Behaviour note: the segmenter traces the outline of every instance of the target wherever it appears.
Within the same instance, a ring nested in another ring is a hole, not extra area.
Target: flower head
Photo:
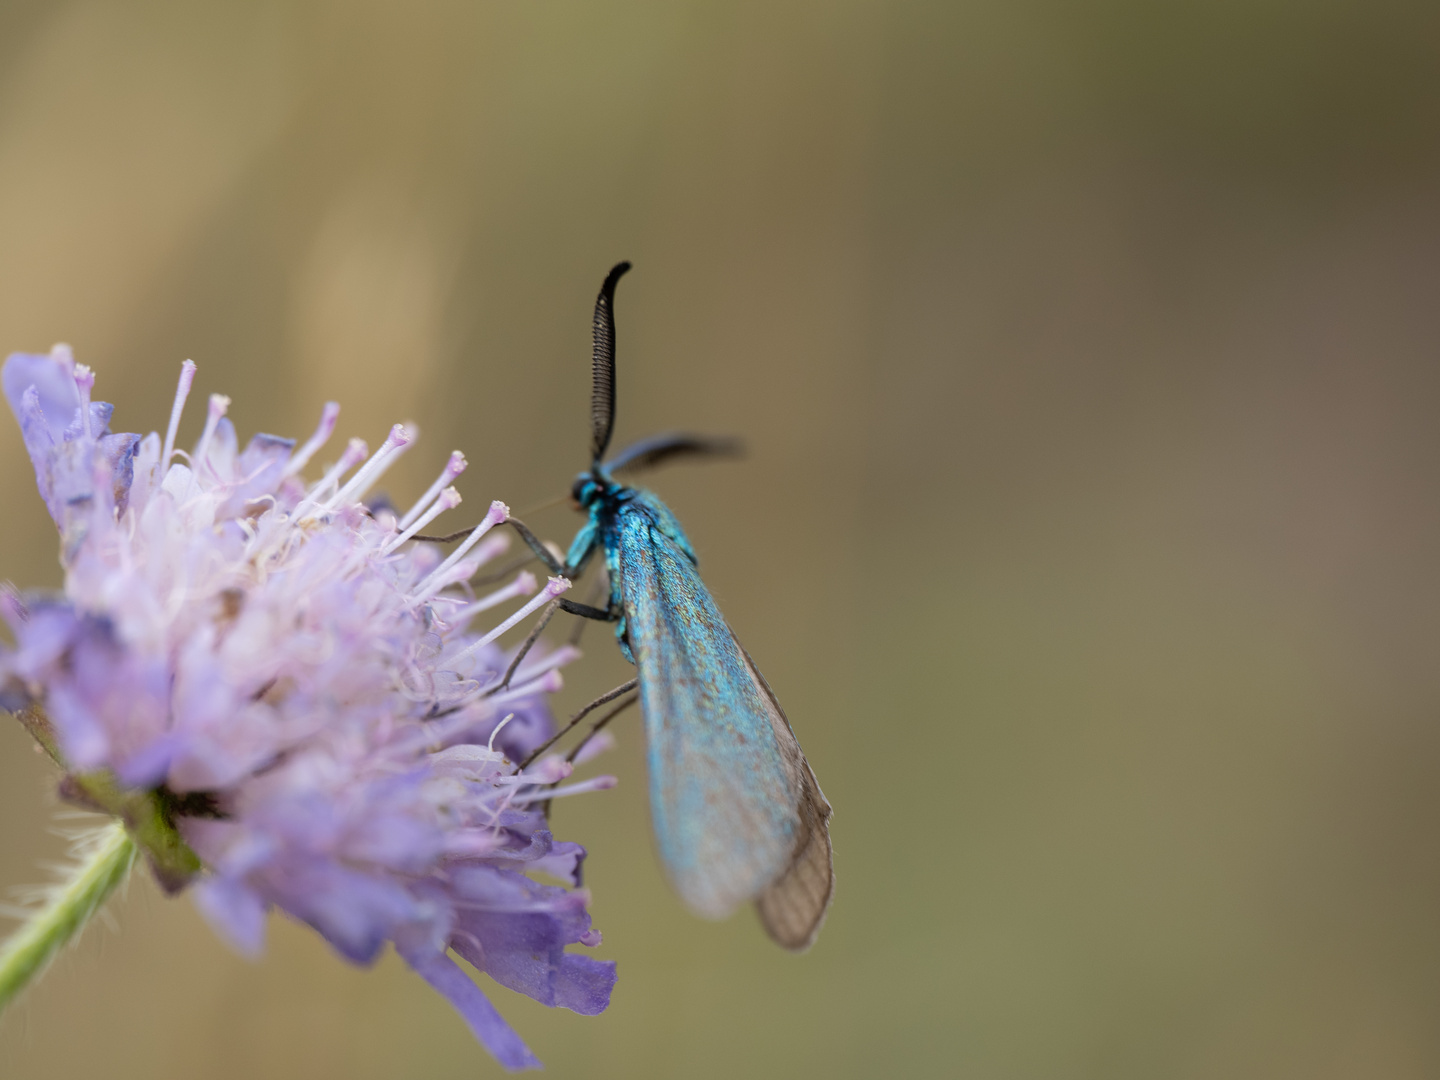
[[[531,650],[506,682],[512,660],[494,639],[569,586],[557,578],[538,591],[529,574],[479,597],[468,582],[505,548],[506,506],[495,502],[471,536],[450,555],[409,538],[461,499],[450,483],[466,465],[457,452],[425,496],[403,515],[361,501],[415,437],[398,424],[373,455],[356,439],[316,483],[300,475],[334,430],[338,406],[327,405],[315,435],[298,449],[293,441],[259,434],[240,450],[222,395],[210,398],[203,436],[189,455],[174,450],[175,434],[195,370],[185,362],[166,437],[110,433],[111,406],[89,400],[93,375],[59,346],[50,355],[12,355],[3,369],[3,388],[20,422],[42,497],[62,533],[63,598],[0,597],[17,645],[0,656],[6,706],[43,705],[67,767],[76,775],[106,774],[124,789],[150,792],[205,868],[193,887],[198,906],[221,934],[246,953],[261,948],[266,911],[274,906],[317,929],[346,959],[368,964],[387,943],[458,1008],[476,1035],[507,1068],[539,1064],[449,955],[450,949],[501,983],[547,1004],[593,1015],[608,1006],[615,965],[565,951],[569,944],[597,945],[579,880],[584,848],[552,839],[541,806],[574,766],[554,756],[516,768],[553,730],[546,699],[574,649]],[[481,612],[531,593],[536,594],[489,633],[473,627]],[[603,777],[568,788],[571,793],[610,785]],[[565,884],[540,885],[529,872],[539,871]]]

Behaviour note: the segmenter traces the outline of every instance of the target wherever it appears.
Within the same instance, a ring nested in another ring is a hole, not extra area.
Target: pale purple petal
[[[580,843],[560,841],[552,844],[548,853],[532,861],[528,869],[547,874],[577,888],[583,883],[582,874],[583,862],[586,856],[586,850]]]
[[[150,788],[160,785],[171,770],[176,758],[180,756],[185,748],[185,740],[179,733],[169,732],[147,743],[115,765],[116,776],[125,786],[135,788]]]
[[[73,371],[51,354],[35,354],[13,353],[8,357],[0,371],[0,383],[12,409],[24,424],[21,403],[28,388],[35,387],[37,394],[37,406],[53,437],[58,439],[74,419],[79,407],[79,395],[75,384]]]
[[[68,760],[83,769],[124,762],[164,733],[168,720],[169,672],[163,658],[147,657],[125,648],[115,635],[113,625],[106,619],[89,616],[72,621],[63,644],[45,634],[44,645],[52,650],[58,643],[64,646],[43,668],[31,668],[31,676],[42,678],[48,685],[48,711]],[[55,629],[52,617],[32,617],[21,632],[21,653],[30,652],[29,627]]]
[[[502,984],[548,1005],[592,1013],[604,1010],[614,979],[614,963],[594,961],[576,966],[564,951],[567,945],[581,942],[591,931],[589,915],[585,910],[586,894],[536,883],[516,873],[487,866],[474,866],[455,871],[456,890],[463,903],[457,908],[454,947],[459,954]]]
[[[423,918],[423,911],[401,882],[374,875],[363,874],[333,863],[290,860],[261,874],[260,881],[277,904],[318,931],[346,958],[358,964],[370,964],[399,927]]]
[[[108,425],[114,407],[102,401],[90,404],[88,431],[81,427],[73,364],[59,355],[11,354],[0,373],[6,396],[21,426],[22,435],[35,470],[38,490],[69,545],[75,539],[80,522],[96,496],[96,454],[104,461],[110,487],[109,500],[123,509],[132,479],[132,459],[138,436],[109,434]]]
[[[108,475],[112,478],[112,500],[118,512],[123,513],[127,506],[129,493],[133,483],[135,455],[141,441],[139,435],[127,433],[106,435],[98,440],[97,451],[106,462]]]
[[[193,895],[197,907],[215,930],[239,952],[253,958],[262,953],[265,935],[266,905],[258,894],[238,881],[219,877],[208,877],[195,884]]]
[[[448,956],[412,949],[401,949],[400,954],[409,966],[452,1003],[472,1032],[502,1066],[511,1071],[542,1068],[541,1063],[500,1015],[481,990]]]
[[[555,1005],[583,1015],[598,1015],[608,1007],[616,979],[616,964],[612,961],[602,961],[582,955],[567,954],[562,957],[559,971],[554,976]],[[596,940],[585,944],[599,944]]]

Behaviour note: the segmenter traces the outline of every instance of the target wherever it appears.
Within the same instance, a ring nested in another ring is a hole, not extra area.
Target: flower
[[[479,597],[467,582],[505,548],[506,506],[494,502],[480,524],[451,555],[409,539],[461,499],[450,483],[466,466],[456,452],[429,491],[405,514],[360,502],[415,436],[397,424],[373,456],[355,439],[319,481],[307,484],[299,475],[334,431],[339,408],[331,402],[306,444],[259,434],[241,451],[222,396],[211,397],[204,431],[191,455],[174,450],[175,433],[196,369],[184,364],[166,437],[110,433],[111,405],[90,401],[94,376],[59,345],[50,355],[13,354],[3,368],[3,388],[20,422],[42,497],[61,532],[65,585],[60,599],[4,594],[0,606],[17,644],[0,656],[5,707],[43,706],[72,779],[106,775],[123,790],[147,792],[205,869],[194,881],[194,900],[218,932],[247,954],[261,949],[266,912],[273,906],[317,929],[348,961],[370,964],[388,941],[414,970],[451,1001],[483,1044],[509,1069],[540,1064],[448,952],[539,1002],[593,1016],[608,1006],[615,966],[566,949],[599,944],[580,884],[583,847],[553,839],[541,806],[549,798],[612,786],[609,776],[554,789],[574,766],[554,756],[517,768],[554,730],[545,697],[576,650],[534,648],[506,681],[513,660],[494,640],[570,586],[556,578],[488,633],[470,628],[480,612],[537,590],[529,573]],[[564,883],[546,886],[525,875],[534,870]],[[161,883],[179,887],[192,875],[172,872]]]

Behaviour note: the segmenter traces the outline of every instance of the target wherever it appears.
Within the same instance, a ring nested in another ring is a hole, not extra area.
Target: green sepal
[[[162,790],[140,790],[123,787],[108,769],[84,773],[69,773],[61,780],[60,793],[64,801],[98,812],[108,814],[122,821],[136,846],[144,854],[160,886],[171,895],[183,889],[203,868],[203,864],[176,829],[171,807],[175,800]],[[39,703],[31,702],[13,714],[62,770],[66,767],[55,730]]]

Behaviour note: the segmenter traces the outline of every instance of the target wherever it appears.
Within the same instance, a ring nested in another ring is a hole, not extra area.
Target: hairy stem
[[[32,981],[36,978],[66,943],[76,936],[114,890],[127,876],[135,861],[136,847],[122,823],[113,821],[99,831],[70,878],[55,888],[45,904],[30,917],[0,948],[0,1012]]]

